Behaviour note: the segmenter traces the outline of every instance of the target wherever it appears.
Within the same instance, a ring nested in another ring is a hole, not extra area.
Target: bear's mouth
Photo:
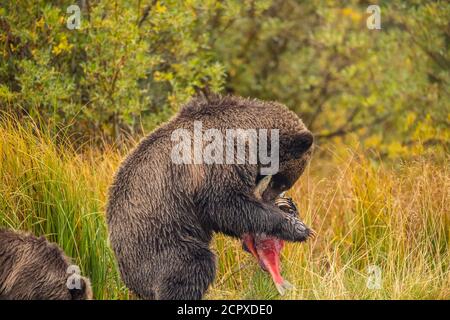
[[[269,204],[273,204],[286,213],[294,217],[298,217],[299,214],[298,209],[292,198],[285,197],[286,179],[283,175],[279,173],[273,176],[269,175],[263,176],[259,174],[256,180],[256,186],[253,191],[255,198],[261,201]],[[312,229],[308,227],[301,221],[302,228],[306,229],[304,241],[311,237],[315,237],[316,233]],[[247,248],[251,246],[250,242],[246,244]],[[257,235],[253,235],[253,237]]]
[[[261,190],[256,191],[261,199],[267,202],[273,203],[276,198],[280,197],[283,193],[289,189],[289,181],[282,173],[278,173],[272,176],[268,176],[258,175],[256,179],[256,183],[257,187],[261,185]],[[269,180],[268,183],[264,184],[264,180]]]

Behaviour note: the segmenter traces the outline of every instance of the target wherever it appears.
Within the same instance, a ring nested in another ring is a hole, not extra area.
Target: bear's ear
[[[299,158],[306,152],[310,149],[313,143],[314,138],[310,131],[305,130],[301,132],[290,137],[284,141],[283,146],[285,148],[285,152],[295,159]]]

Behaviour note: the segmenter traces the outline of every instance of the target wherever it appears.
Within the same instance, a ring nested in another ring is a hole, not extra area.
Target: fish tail
[[[281,296],[285,294],[287,290],[291,290],[294,286],[289,282],[287,280],[283,280],[281,283],[277,283],[275,284],[277,289]]]

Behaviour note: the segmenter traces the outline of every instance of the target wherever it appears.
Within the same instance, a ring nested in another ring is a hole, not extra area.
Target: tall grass
[[[51,241],[58,243],[69,257],[73,257],[74,261],[91,280],[96,298],[120,298],[127,294],[121,285],[114,262],[114,257],[108,245],[104,213],[104,208],[106,191],[120,158],[116,153],[106,152],[102,154],[94,152],[79,154],[65,142],[64,136],[60,137],[40,131],[32,121],[21,125],[12,118],[3,117],[0,122],[0,225],[14,229],[31,231],[37,235],[45,235]],[[54,143],[59,139],[59,144]]]
[[[381,162],[372,162],[361,153],[349,150],[339,151],[344,155],[338,155],[332,150],[326,150],[329,159],[314,159],[309,170],[290,194],[299,206],[300,212],[305,221],[317,231],[318,236],[315,240],[302,244],[289,244],[283,253],[283,275],[296,286],[285,298],[292,299],[450,299],[450,249],[449,245],[450,231],[450,170],[448,159],[418,159],[385,165]],[[216,284],[210,292],[209,298],[253,298],[274,299],[279,298],[268,276],[264,274],[248,255],[242,252],[239,243],[221,236],[216,238],[215,246],[218,250],[220,272]],[[369,271],[375,269],[377,274]]]
[[[296,286],[284,299],[450,299],[449,251],[450,223],[449,203],[450,177],[448,158],[440,159],[422,158],[390,164],[368,159],[360,152],[340,148],[324,151],[328,159],[314,159],[309,169],[291,192],[305,221],[317,231],[319,236],[313,241],[302,244],[288,244],[283,253],[283,275]],[[96,299],[127,299],[129,294],[120,280],[112,253],[108,243],[104,215],[107,189],[122,157],[121,153],[115,150],[97,151],[93,149],[74,150],[64,137],[44,132],[31,122],[20,123],[4,116],[0,120],[0,225],[44,235],[61,246],[91,279]],[[206,296],[211,299],[274,299],[279,298],[269,276],[261,271],[253,259],[242,250],[239,242],[218,234],[212,244],[219,260],[216,280]],[[380,289],[372,289],[367,284],[369,277],[368,266],[375,266],[380,272]]]

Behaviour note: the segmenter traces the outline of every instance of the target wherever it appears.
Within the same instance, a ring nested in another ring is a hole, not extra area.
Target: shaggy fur
[[[0,300],[83,300],[92,298],[92,294],[89,280],[85,278],[81,277],[81,290],[75,289],[69,290],[66,284],[67,280],[70,275],[66,273],[67,269],[70,265],[70,261],[56,244],[50,243],[43,237],[38,238],[33,235],[4,229],[0,229]]]
[[[273,204],[275,197],[292,186],[302,173],[310,157],[313,138],[297,115],[278,103],[232,97],[211,96],[207,98],[194,98],[175,117],[142,140],[121,165],[110,190],[107,217],[111,244],[117,259],[122,278],[126,285],[139,296],[146,299],[201,299],[215,277],[215,257],[209,248],[213,232],[220,232],[233,237],[240,237],[246,233],[264,233],[292,241],[304,241],[310,232],[296,217],[292,218]],[[194,121],[202,121],[203,129],[216,128],[224,134],[226,129],[280,129],[280,171],[272,178],[269,186],[260,200],[253,193],[256,186],[262,178],[259,174],[261,165],[247,164],[204,164],[176,165],[171,160],[171,150],[174,144],[171,140],[171,134],[175,129],[184,128],[192,132]]]

